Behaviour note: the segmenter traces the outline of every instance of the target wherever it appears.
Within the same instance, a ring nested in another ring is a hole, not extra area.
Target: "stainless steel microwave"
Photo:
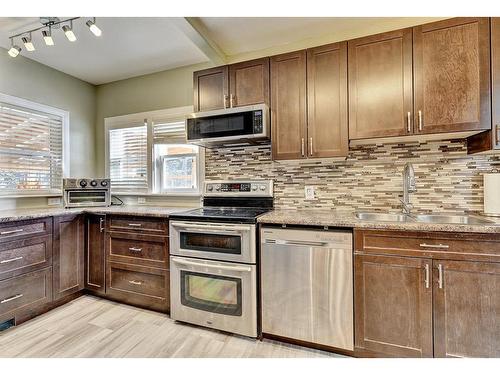
[[[245,145],[260,144],[269,142],[270,136],[270,126],[269,109],[266,104],[255,105],[202,112],[194,113],[186,119],[186,130],[188,143],[195,144],[209,148],[219,146]]]

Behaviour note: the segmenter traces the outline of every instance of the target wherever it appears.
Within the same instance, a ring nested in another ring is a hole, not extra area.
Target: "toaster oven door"
[[[101,206],[108,206],[110,203],[109,191],[105,190],[99,190],[69,190],[65,191],[64,197],[65,203],[65,207],[78,207]]]

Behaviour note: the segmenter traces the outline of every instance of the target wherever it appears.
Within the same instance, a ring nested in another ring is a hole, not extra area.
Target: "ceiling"
[[[204,17],[196,19],[195,35],[182,26],[182,18],[154,17],[145,18],[125,17],[103,17],[97,19],[97,23],[104,33],[98,38],[91,33],[85,24],[85,18],[75,21],[74,30],[78,40],[73,43],[68,41],[61,30],[52,30],[56,46],[49,47],[44,45],[40,31],[32,36],[37,51],[32,52],[22,51],[22,55],[93,84],[101,84],[178,67],[209,61],[213,56],[206,50],[212,48],[229,61],[233,61],[303,48],[309,45],[318,45],[415,25],[436,20],[437,18],[398,17],[394,18],[274,18],[267,17],[251,18]],[[0,47],[10,48],[9,36],[40,26],[38,18],[0,18]]]

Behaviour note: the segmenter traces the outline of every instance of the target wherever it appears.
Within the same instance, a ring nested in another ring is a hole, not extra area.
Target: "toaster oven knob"
[[[109,183],[105,180],[104,180],[102,181],[101,182],[101,186],[106,187],[108,184]]]
[[[92,187],[96,187],[98,183],[96,182],[98,181],[92,180],[90,183],[90,184]]]
[[[87,185],[87,181],[85,180],[80,180],[79,185],[82,187],[86,187]]]
[[[213,186],[212,185],[208,185],[207,188],[208,191],[212,191],[213,190]]]

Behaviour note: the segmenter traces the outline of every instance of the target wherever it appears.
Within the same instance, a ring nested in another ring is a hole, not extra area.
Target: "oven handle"
[[[193,224],[184,224],[170,223],[173,227],[181,229],[192,229],[201,231],[206,232],[229,233],[241,232],[245,231],[246,232],[250,231],[251,227],[241,226],[233,226],[226,230],[227,226],[223,225],[217,225],[209,224],[205,225]]]
[[[249,272],[253,271],[251,267],[237,266],[215,265],[207,264],[203,263],[199,263],[191,261],[177,259],[172,257],[171,261],[178,264],[184,265],[210,268],[222,270],[236,271],[243,272]]]

